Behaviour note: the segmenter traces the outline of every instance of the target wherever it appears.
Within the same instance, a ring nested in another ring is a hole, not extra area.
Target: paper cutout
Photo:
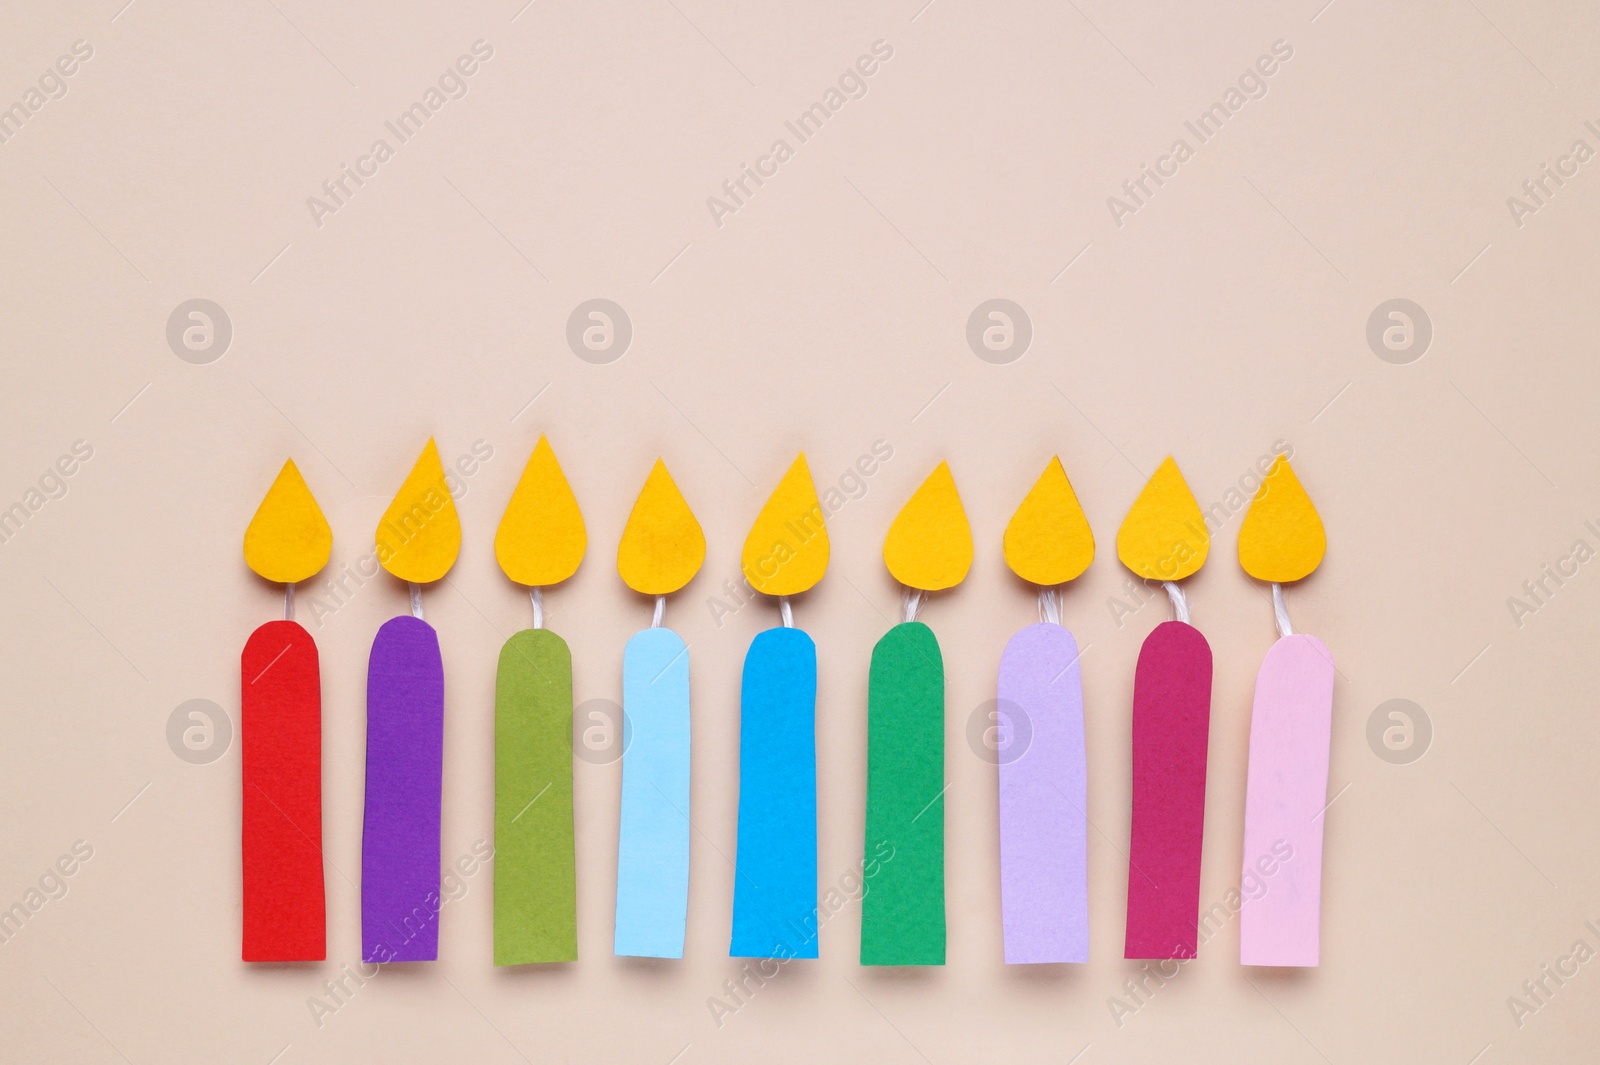
[[[459,554],[461,532],[458,515],[448,487],[435,441],[431,437],[380,521],[375,537],[378,560],[385,570],[401,580],[418,584],[436,581],[448,572]]]
[[[1241,525],[1238,543],[1239,561],[1247,573],[1258,580],[1285,583],[1302,579],[1316,569],[1325,554],[1326,538],[1323,524],[1311,500],[1285,457],[1280,454],[1258,489]]]
[[[623,757],[614,955],[682,958],[688,901],[690,822],[690,747],[689,658],[684,641],[669,628],[649,628],[636,633],[626,644],[623,668],[623,710],[632,736]]]
[[[662,461],[658,459],[633,507],[618,547],[618,571],[625,583],[634,590],[643,594],[657,596],[674,592],[686,585],[697,573],[705,557],[706,543],[701,527]]]
[[[387,621],[378,631],[370,656],[367,687],[367,745],[361,888],[363,962],[430,961],[438,959],[440,884],[444,676],[437,634],[427,622],[405,614]]]
[[[332,544],[331,528],[293,460],[288,459],[246,528],[243,551],[247,565],[262,578],[281,583],[293,583],[307,579],[322,569],[330,557]]]
[[[1163,461],[1142,490],[1119,530],[1117,540],[1118,555],[1124,565],[1142,578],[1175,582],[1198,571],[1206,560],[1209,548],[1209,536],[1201,510],[1173,459],[1169,456]]]
[[[1257,677],[1250,732],[1240,917],[1241,963],[1246,965],[1317,966],[1320,959],[1320,909],[1322,850],[1326,808],[1332,705],[1335,668],[1327,647],[1313,635],[1292,635],[1278,639],[1268,652]],[[1259,895],[1247,889],[1252,883],[1265,887]]]
[[[1004,553],[1008,566],[1022,579],[1043,586],[1059,585],[1080,576],[1093,560],[1095,547],[1093,533],[1058,456],[1054,456],[1012,517],[1004,533]]]
[[[1006,963],[1088,962],[1087,818],[1086,758],[1079,653],[1074,636],[1060,625],[1040,622],[1023,629],[1010,640],[1001,659],[998,689],[999,777],[1001,885],[1005,959]]]
[[[743,545],[742,566],[745,577],[756,591],[775,596],[795,595],[810,589],[823,577],[829,561],[830,547],[822,510],[805,457],[801,452],[764,505]]]
[[[577,960],[577,946],[573,787],[573,708],[571,655],[565,640],[547,629],[529,629],[515,633],[501,649],[496,680],[495,727],[494,961],[496,966]]]
[[[320,675],[317,649],[309,633],[294,621],[276,620],[258,627],[248,640],[241,655],[241,711],[243,918],[242,960],[249,962],[321,961],[326,958],[325,895],[322,852]]]
[[[870,666],[868,721],[868,767],[864,870],[871,886],[862,898],[860,965],[944,965],[946,942],[944,872],[944,672],[939,645],[930,628],[918,621],[895,625],[875,646]]]
[[[502,569],[512,581],[529,586],[547,586],[560,583],[575,573],[586,550],[586,531],[578,503],[546,437],[541,435],[513,492],[495,537],[495,554]]]
[[[1212,673],[1212,652],[1200,631],[1183,622],[1169,621],[1156,627],[1142,645],[1136,669],[1132,723],[1132,818],[1125,955],[1127,959],[1194,958],[1197,951],[1197,930]]]
[[[970,568],[974,552],[970,526],[947,462],[941,462],[921,485],[897,515],[890,527],[884,545],[884,561],[896,580],[909,587],[926,591],[947,589],[961,583]]]
[[[816,777],[815,734],[816,648],[810,636],[797,628],[773,628],[756,635],[744,662],[741,699],[738,824],[731,957],[814,958],[818,956]]]

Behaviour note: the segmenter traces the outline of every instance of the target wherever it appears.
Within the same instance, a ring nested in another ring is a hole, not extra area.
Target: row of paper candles
[[[1012,637],[1000,659],[997,706],[1029,734],[1014,758],[1001,748],[998,772],[1004,952],[1007,963],[1086,962],[1088,955],[1086,760],[1078,645],[1060,621],[1055,589],[1085,572],[1095,540],[1059,459],[1052,459],[1007,526],[1003,553],[1014,573],[1039,586],[1041,618]],[[541,589],[573,575],[587,547],[583,516],[548,441],[540,437],[495,535],[495,555],[509,579],[531,589],[534,627],[512,635],[499,656],[495,701],[494,960],[500,966],[576,959],[572,679],[569,646],[542,623]],[[877,643],[869,671],[867,796],[860,954],[862,965],[936,965],[945,962],[944,670],[937,638],[916,616],[926,595],[961,583],[974,556],[970,529],[948,466],[942,462],[894,519],[883,548],[887,568],[904,587],[903,619]],[[802,454],[766,502],[743,548],[743,570],[752,589],[778,599],[784,624],[756,635],[743,668],[732,957],[815,958],[818,952],[814,641],[794,624],[787,599],[821,580],[830,556],[823,509]],[[292,618],[293,584],[315,575],[330,557],[332,532],[293,461],[287,461],[245,533],[244,557],[258,575],[286,585],[286,618],[257,628],[241,655],[243,960],[322,960],[326,950],[321,820],[320,673],[314,641]],[[431,439],[376,529],[380,565],[410,586],[412,611],[381,626],[370,652],[361,894],[363,959],[369,962],[435,960],[438,946],[444,675],[437,633],[423,618],[421,586],[444,577],[459,551],[460,525]],[[1250,576],[1271,584],[1279,635],[1258,673],[1250,736],[1243,852],[1245,878],[1272,874],[1271,891],[1244,904],[1239,920],[1242,964],[1318,965],[1322,847],[1334,666],[1320,639],[1291,633],[1280,586],[1312,573],[1326,551],[1323,523],[1282,455],[1264,476],[1239,533],[1239,561]],[[1177,582],[1201,568],[1210,544],[1204,517],[1171,457],[1148,481],[1117,534],[1118,557],[1141,579],[1165,584],[1176,619],[1156,626],[1139,652],[1132,710],[1132,792],[1125,953],[1130,960],[1195,957],[1213,659]],[[665,597],[690,582],[705,556],[704,533],[659,459],[636,502],[618,547],[618,572],[631,589],[655,599],[654,623],[627,641],[622,664],[625,725],[614,942],[616,955],[681,958],[685,939],[691,836],[689,658],[684,640],[662,624]]]

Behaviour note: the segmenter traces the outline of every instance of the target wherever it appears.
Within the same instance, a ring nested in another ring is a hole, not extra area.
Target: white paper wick
[[[666,596],[662,595],[656,597],[655,605],[651,627],[656,628],[662,627],[664,616],[664,611],[666,600]]]
[[[293,620],[295,616],[295,582],[287,582],[285,585],[285,591],[284,614],[285,620]]]
[[[1273,581],[1272,588],[1273,607],[1276,625],[1280,638],[1293,635],[1293,630],[1287,610],[1281,585]]]
[[[1055,586],[1040,586],[1038,593],[1038,608],[1041,622],[1060,625],[1061,620],[1058,590]]]
[[[1171,601],[1175,620],[1186,624],[1190,622],[1190,612],[1186,596],[1179,585],[1171,581],[1164,581],[1163,585]]]
[[[543,625],[542,589],[538,586],[530,586],[530,597],[532,608],[532,628],[541,629]]]
[[[926,601],[926,593],[921,590],[903,586],[901,599],[902,611],[902,623],[908,623],[914,621]]]
[[[788,628],[794,628],[794,621],[791,607],[788,596],[778,596],[778,603],[783,627]]]
[[[418,619],[424,619],[424,614],[422,600],[422,594],[420,585],[414,582],[408,582],[411,610],[412,615]]]

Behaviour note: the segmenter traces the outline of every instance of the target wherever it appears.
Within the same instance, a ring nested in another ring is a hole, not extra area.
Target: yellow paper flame
[[[973,544],[970,526],[947,462],[941,462],[903,507],[889,529],[884,546],[885,563],[896,580],[909,587],[926,591],[937,591],[955,586],[965,578],[973,559]]]
[[[705,558],[706,542],[701,527],[662,461],[658,458],[632,510],[619,544],[617,563],[620,576],[631,589],[646,595],[667,595],[683,587],[696,575]]]
[[[458,556],[461,540],[459,517],[449,490],[435,441],[431,437],[380,521],[374,536],[379,563],[392,575],[407,582],[426,583],[438,580],[446,574]]]
[[[1286,458],[1280,455],[1262,482],[1241,525],[1238,544],[1240,563],[1247,573],[1259,580],[1281,583],[1296,581],[1310,574],[1318,567],[1326,551],[1326,533],[1318,512]]]
[[[321,570],[330,557],[332,542],[331,528],[295,463],[290,458],[284,464],[246,529],[243,547],[245,560],[252,570],[267,580],[289,583],[305,580]]]
[[[756,591],[775,596],[794,595],[813,587],[825,574],[831,552],[822,509],[804,454],[800,453],[761,510],[744,544],[742,555],[742,566],[745,577]]]
[[[1093,533],[1059,458],[1054,456],[1012,517],[1004,534],[1004,554],[1009,567],[1023,579],[1042,586],[1051,586],[1067,582],[1081,575],[1093,560],[1095,548]]]
[[[1206,560],[1209,548],[1209,537],[1200,508],[1173,459],[1168,456],[1143,488],[1118,532],[1117,547],[1119,557],[1128,568],[1143,578],[1174,582],[1198,571]]]
[[[496,557],[502,569],[511,580],[529,586],[552,586],[575,574],[586,550],[586,530],[577,500],[546,437],[541,435],[511,496],[494,541]]]

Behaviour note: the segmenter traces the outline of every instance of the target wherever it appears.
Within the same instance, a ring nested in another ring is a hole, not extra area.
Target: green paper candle
[[[577,958],[576,890],[573,797],[573,694],[570,650],[563,638],[543,627],[542,587],[562,582],[578,569],[587,543],[578,505],[547,441],[541,437],[512,496],[495,539],[496,557],[509,578],[530,587],[534,627],[514,634],[502,647],[496,679],[495,747],[494,963],[502,965],[573,961]]]
[[[941,651],[931,628],[915,620],[926,593],[954,587],[964,578],[973,558],[971,533],[950,469],[942,462],[902,509],[889,530],[883,554],[890,573],[905,587],[902,623],[891,629],[874,648],[869,679],[867,804],[863,874],[869,880],[863,900],[860,960],[863,965],[943,965],[946,951],[944,872],[944,673]]]

